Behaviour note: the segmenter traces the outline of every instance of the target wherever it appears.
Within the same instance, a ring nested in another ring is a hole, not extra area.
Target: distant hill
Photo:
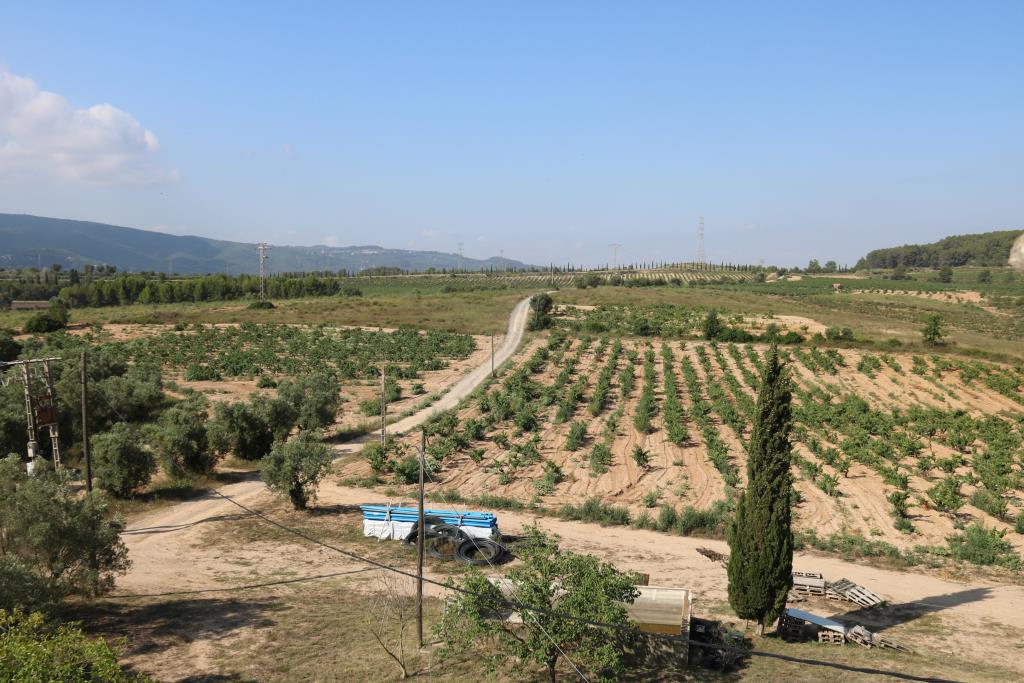
[[[217,240],[194,236],[177,236],[151,231],[92,222],[41,217],[21,214],[0,214],[0,267],[34,267],[41,263],[45,267],[55,263],[65,268],[80,268],[86,264],[116,266],[121,271],[167,271],[169,266],[177,273],[194,274],[223,272],[227,269],[232,274],[258,272],[256,244]],[[470,270],[529,267],[521,262],[503,258],[475,259],[444,252],[391,249],[372,245],[340,247],[320,246],[307,247],[270,245],[268,267],[271,272],[358,271],[370,268],[397,268],[410,271],[463,268]]]
[[[1008,230],[973,234],[951,236],[929,244],[908,245],[874,250],[870,252],[858,262],[856,268],[894,268],[900,265],[910,268],[914,267],[969,266],[982,266],[997,267],[1006,265],[1013,242],[1022,234],[1022,230]]]

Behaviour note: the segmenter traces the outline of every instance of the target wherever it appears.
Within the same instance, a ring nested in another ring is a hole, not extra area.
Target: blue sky
[[[287,244],[364,244],[454,251],[461,241],[468,256],[504,255],[537,263],[607,261],[611,242],[621,243],[620,260],[689,260],[695,256],[698,216],[705,216],[709,259],[803,265],[811,258],[852,263],[868,249],[968,232],[1024,227],[1024,3],[603,3],[289,3],[10,3],[0,17],[0,210],[93,220],[229,239]]]

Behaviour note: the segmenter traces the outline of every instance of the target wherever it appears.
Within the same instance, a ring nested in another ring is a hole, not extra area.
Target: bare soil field
[[[606,407],[596,417],[586,407],[604,359],[596,356],[594,343],[579,357],[579,367],[569,382],[582,378],[586,388],[568,419],[556,420],[557,404],[543,410],[536,433],[524,433],[511,422],[498,423],[485,439],[471,441],[470,449],[483,449],[471,458],[468,449],[443,460],[431,486],[434,490],[454,490],[467,497],[494,494],[550,507],[580,503],[596,495],[606,503],[627,506],[633,515],[657,512],[661,504],[707,509],[727,495],[722,473],[710,462],[707,444],[692,416],[693,398],[683,384],[680,395],[686,415],[687,441],[677,445],[668,440],[660,411],[648,431],[640,433],[633,423],[642,384],[642,360],[635,367],[637,382],[630,395],[622,398],[617,374],[629,361],[625,355],[619,358]],[[823,458],[827,451],[848,449],[853,428],[806,424],[803,438],[796,440],[795,451],[807,465],[794,464],[793,472],[801,500],[797,507],[797,527],[823,533],[842,533],[877,539],[908,549],[918,545],[944,545],[946,538],[972,519],[1005,531],[1016,548],[1024,548],[1024,536],[1014,532],[1012,520],[1021,509],[1020,498],[1008,495],[1006,517],[997,517],[970,504],[971,495],[983,487],[974,475],[972,460],[986,453],[986,443],[979,436],[955,447],[941,430],[926,438],[914,433],[909,425],[895,428],[913,443],[914,454],[890,460],[908,477],[909,518],[914,532],[898,531],[889,497],[895,488],[876,469],[854,458],[845,474]],[[885,418],[916,406],[979,421],[994,415],[1005,422],[1008,433],[1019,439],[1024,408],[1019,398],[997,392],[978,379],[965,380],[961,373],[917,356],[919,374],[914,374],[915,356],[897,353],[878,355],[852,350],[835,351],[834,375],[791,358],[790,368],[798,390],[828,392],[834,405],[849,396],[865,400],[867,413]],[[706,401],[711,385],[732,386],[752,404],[755,394],[748,381],[756,372],[749,359],[765,352],[763,345],[735,348],[739,361],[722,345],[668,342],[677,364],[685,357],[695,370]],[[747,429],[736,430],[724,422],[718,409],[711,416],[743,486]],[[955,462],[950,471],[961,477],[962,506],[954,513],[937,509],[928,492],[947,475],[945,462]],[[609,445],[613,457],[605,472],[594,472],[587,457],[601,439],[611,414],[622,410]],[[508,448],[493,437],[499,433],[525,449],[532,445],[539,457],[516,467],[509,466]],[[539,495],[535,482],[543,476],[548,463],[556,464],[563,476],[550,493]],[[342,478],[365,478],[372,474],[366,463],[351,455],[342,464]],[[570,423],[585,422],[587,439],[577,451],[565,449]],[[664,404],[664,369],[660,357],[654,365],[656,403]],[[459,409],[459,423],[482,417],[480,403],[470,403]],[[550,386],[559,367],[546,367],[533,378],[542,386]],[[650,462],[642,468],[630,457],[637,445],[650,453]],[[643,356],[646,342],[626,341],[625,348]],[[881,452],[890,447],[882,434],[868,439]],[[725,400],[737,411],[741,397],[726,391]],[[879,363],[878,369],[859,369],[867,355]],[[581,343],[573,339],[565,357],[572,355]],[[825,476],[835,481],[831,492],[826,490]],[[1013,463],[1011,473],[1020,473],[1020,462]],[[712,360],[702,364],[700,351]],[[994,366],[993,373],[1013,371]]]

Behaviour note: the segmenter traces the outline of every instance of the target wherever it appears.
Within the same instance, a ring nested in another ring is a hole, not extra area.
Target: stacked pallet
[[[849,601],[863,607],[872,607],[880,605],[884,602],[881,597],[868,589],[853,582],[847,579],[843,578],[838,581],[828,584],[825,592],[825,596],[830,599],[842,601]]]

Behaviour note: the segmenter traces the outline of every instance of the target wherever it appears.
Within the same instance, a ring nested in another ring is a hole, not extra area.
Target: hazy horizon
[[[866,3],[855,7],[649,4],[639,9],[587,3],[544,4],[279,8],[246,4],[79,7],[10,6],[0,27],[0,212],[78,219],[242,242],[459,251],[477,259],[500,255],[532,264],[572,261],[590,266],[611,261],[610,243],[620,243],[620,262],[692,260],[696,256],[698,219],[705,216],[707,260],[804,266],[810,258],[850,265],[871,249],[939,239],[948,235],[1024,227],[1024,134],[1023,48],[1019,36],[1024,5],[994,2],[981,5]]]

